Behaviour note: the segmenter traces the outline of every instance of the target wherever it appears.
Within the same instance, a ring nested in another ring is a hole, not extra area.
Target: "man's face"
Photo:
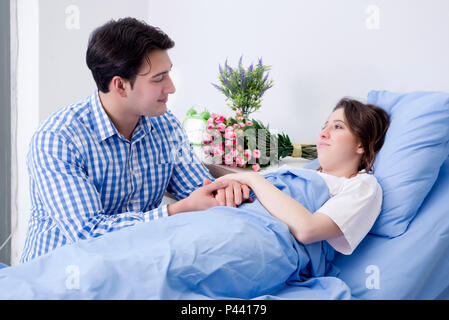
[[[152,117],[159,116],[165,113],[167,109],[167,105],[168,95],[175,92],[175,87],[169,75],[172,65],[171,61],[166,50],[155,50],[150,53],[148,57],[151,63],[151,67],[145,59],[136,77],[134,84],[133,89],[129,88],[127,95],[127,109],[138,117],[142,115]]]

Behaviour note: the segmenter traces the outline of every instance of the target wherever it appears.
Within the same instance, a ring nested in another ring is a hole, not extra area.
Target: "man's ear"
[[[111,81],[111,89],[122,97],[127,97],[127,89],[130,88],[130,84],[129,81],[126,80],[119,76],[114,76]]]

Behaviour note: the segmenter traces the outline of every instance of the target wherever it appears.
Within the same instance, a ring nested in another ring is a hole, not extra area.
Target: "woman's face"
[[[357,169],[364,151],[360,143],[358,143],[356,138],[349,129],[344,113],[344,108],[339,108],[332,113],[321,130],[319,137],[316,144],[318,157],[321,166],[325,171],[330,171],[345,167]]]

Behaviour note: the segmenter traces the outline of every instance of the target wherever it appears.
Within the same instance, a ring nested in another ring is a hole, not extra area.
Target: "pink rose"
[[[233,131],[226,131],[224,135],[225,139],[232,139],[230,140],[236,139],[236,133]]]
[[[260,165],[256,163],[252,165],[252,170],[256,172],[260,170]]]
[[[240,109],[237,109],[236,112],[237,115],[242,115],[243,113],[244,112]]]
[[[203,136],[203,142],[211,142],[213,138],[213,136],[208,133],[204,133]]]
[[[215,119],[216,122],[219,123],[223,123],[224,121],[224,116],[220,115],[221,116],[217,116]]]
[[[240,128],[239,123],[238,125],[237,123],[233,125],[234,130],[235,129]]]
[[[202,149],[205,155],[209,155],[211,150],[210,146],[203,146]]]
[[[220,132],[224,132],[226,128],[226,125],[223,123],[219,123],[217,124],[217,128]]]
[[[245,151],[244,149],[244,156],[247,157],[248,161],[252,158],[252,153],[250,149],[246,149]]]
[[[244,128],[245,126],[245,124],[240,122],[238,124],[240,128]]]
[[[228,147],[227,151],[228,149],[228,153],[224,156],[226,156],[226,155],[234,158],[238,156],[238,152],[235,148],[229,149]]]
[[[252,157],[256,159],[260,158],[261,154],[260,150],[256,149],[254,149],[253,152],[252,156],[254,156]]]
[[[230,165],[234,162],[233,161],[234,157],[232,155],[228,154],[227,153],[224,157],[224,160],[225,164]]]
[[[213,119],[212,120],[218,117],[219,116],[215,113],[211,113],[211,114],[209,119]]]
[[[215,148],[214,150],[213,148],[213,155],[216,156],[221,156],[225,153],[224,152],[223,150],[219,148]]]
[[[243,167],[246,163],[245,159],[243,159],[245,158],[241,156],[237,156],[236,159],[236,164],[241,167]]]
[[[216,148],[222,150],[220,151],[224,151],[224,147],[222,143],[217,143],[216,146]]]
[[[225,146],[231,148],[235,145],[234,144],[233,140],[226,140],[225,142]]]
[[[222,139],[222,135],[220,131],[216,129],[214,129],[212,133],[212,134],[216,140],[220,140]]]
[[[207,129],[209,130],[213,130],[214,129],[214,125],[212,124],[207,124]]]
[[[246,126],[253,126],[253,122],[249,120],[246,121]]]
[[[221,154],[221,156],[224,152],[224,149],[222,144],[213,144],[212,143],[211,148],[212,153],[217,154]]]

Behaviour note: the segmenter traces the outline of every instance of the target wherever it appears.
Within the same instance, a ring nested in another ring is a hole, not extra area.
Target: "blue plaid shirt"
[[[25,262],[66,244],[97,236],[132,225],[168,216],[167,204],[159,207],[166,190],[179,200],[188,197],[194,190],[203,185],[203,179],[215,180],[195,154],[181,125],[170,110],[158,117],[148,117],[142,116],[133,133],[131,142],[118,132],[104,110],[99,99],[98,90],[93,95],[82,102],[61,109],[47,119],[32,137],[27,156],[31,201],[32,206],[26,240],[20,262]]]

